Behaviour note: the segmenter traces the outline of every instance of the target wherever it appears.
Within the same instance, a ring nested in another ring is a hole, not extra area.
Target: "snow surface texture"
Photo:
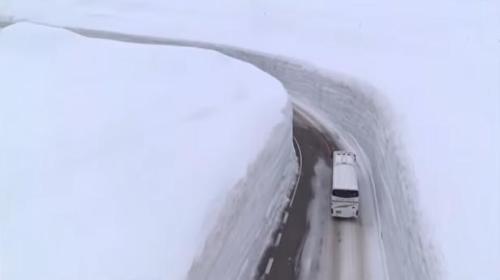
[[[151,0],[88,1],[78,0],[5,0],[0,2],[0,17],[36,20],[54,24],[68,25],[163,37],[222,43],[292,57],[337,73],[345,73],[372,85],[385,96],[393,109],[393,132],[402,139],[408,154],[407,168],[412,169],[416,179],[416,187],[424,220],[424,230],[434,237],[445,277],[452,280],[496,279],[500,273],[500,187],[500,125],[500,0],[473,1],[465,0],[419,1],[363,0],[341,1],[312,0],[308,1],[288,0],[267,1],[263,0],[222,0],[214,2],[174,0],[165,1]]]
[[[291,138],[291,108],[281,84],[254,67],[211,51],[171,47],[142,46],[85,38],[64,30],[25,24],[16,24],[0,30],[0,136],[0,278],[8,280],[57,279],[186,279],[199,279],[202,274],[213,275],[230,266],[222,278],[235,279],[239,273],[247,278],[253,272],[275,225],[296,169]],[[198,262],[208,256],[212,262],[209,268]]]

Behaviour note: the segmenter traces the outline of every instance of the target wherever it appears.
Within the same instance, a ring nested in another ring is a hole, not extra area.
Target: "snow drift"
[[[252,66],[211,51],[161,46],[145,46],[85,38],[62,29],[50,28],[28,24],[16,24],[0,30],[0,136],[0,278],[8,280],[59,279],[194,279],[210,277],[214,279],[236,279],[238,275],[250,278],[266,246],[292,183],[296,166],[292,147],[291,106],[281,84]]]

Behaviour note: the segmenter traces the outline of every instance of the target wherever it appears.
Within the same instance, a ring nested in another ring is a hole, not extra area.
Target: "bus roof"
[[[354,154],[349,152],[335,151],[334,154],[333,180],[333,189],[358,190],[358,186],[356,173],[355,166],[356,159]]]

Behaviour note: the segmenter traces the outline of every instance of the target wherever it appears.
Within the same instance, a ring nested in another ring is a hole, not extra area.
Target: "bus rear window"
[[[356,190],[348,190],[338,189],[334,189],[332,193],[333,195],[333,196],[345,198],[349,198],[358,197],[359,195],[358,191]]]

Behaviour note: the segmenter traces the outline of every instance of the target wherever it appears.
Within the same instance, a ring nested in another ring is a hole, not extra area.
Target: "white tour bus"
[[[356,172],[356,156],[353,152],[339,151],[334,151],[333,156],[333,175],[331,199],[331,214],[333,217],[354,218],[358,217],[359,213],[359,193]]]

